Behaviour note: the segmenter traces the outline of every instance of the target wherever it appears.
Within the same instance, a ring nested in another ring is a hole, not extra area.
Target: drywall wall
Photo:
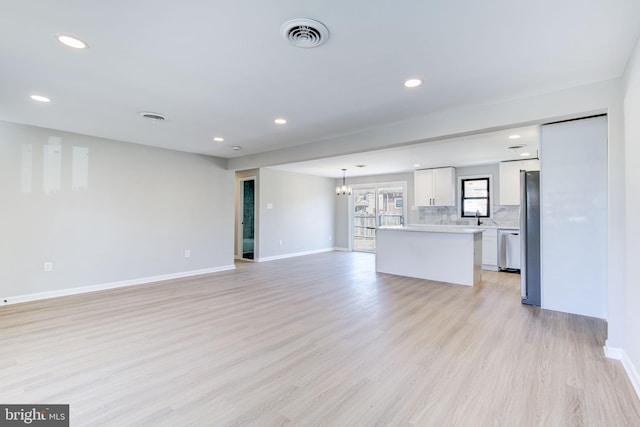
[[[637,264],[640,257],[640,222],[637,217],[640,210],[640,68],[640,41],[627,67],[626,76],[626,93],[624,99],[626,177],[625,181],[626,209],[626,266],[624,310],[625,337],[623,347],[626,353],[626,368],[632,378],[636,391],[640,395],[640,331],[640,311],[637,306],[640,299],[640,282],[638,278]]]
[[[288,172],[264,167],[260,171],[258,187],[258,214],[259,222],[258,241],[258,252],[260,261],[333,249],[335,237],[334,233],[335,187],[333,179]]]
[[[541,272],[541,284],[542,308],[600,318],[607,318],[607,226],[608,222],[607,169],[607,116],[598,117],[541,126],[540,156],[542,160],[540,182]]]
[[[16,124],[0,122],[0,236],[0,297],[42,293],[201,270],[233,268],[233,210],[234,174],[224,168],[224,161],[208,156],[196,155]],[[44,263],[51,263],[51,271],[44,272]],[[190,250],[190,256],[185,258],[185,250]]]

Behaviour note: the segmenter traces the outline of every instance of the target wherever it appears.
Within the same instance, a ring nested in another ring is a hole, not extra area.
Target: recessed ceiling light
[[[232,150],[236,151],[241,150],[241,147],[239,146],[234,146],[233,145]]]
[[[418,164],[414,164],[413,167],[416,168],[420,167],[422,165]]]
[[[355,167],[362,168],[366,167],[368,165],[362,164],[358,164],[360,165],[355,165]]]
[[[514,135],[511,135],[507,138],[512,139],[519,139],[520,137],[520,135],[516,134],[512,134]]]
[[[67,46],[77,49],[84,49],[88,48],[88,47],[87,43],[86,43],[81,40],[71,36],[65,35],[58,35],[57,37],[58,41]]]
[[[220,137],[214,137],[213,140],[217,142],[223,142],[224,140],[224,138]]]
[[[409,79],[404,82],[404,86],[408,88],[414,88],[420,86],[422,83],[423,82],[419,79]]]
[[[524,152],[519,155],[521,156],[528,156],[531,154],[527,152]]]
[[[31,99],[41,102],[46,103],[50,102],[50,99],[44,96],[38,95],[30,95]]]
[[[286,124],[287,122],[287,120],[282,118],[278,118],[274,120],[274,123],[282,125],[282,124]]]
[[[512,150],[516,150],[522,148],[526,146],[526,144],[516,144],[508,147],[506,148]]]

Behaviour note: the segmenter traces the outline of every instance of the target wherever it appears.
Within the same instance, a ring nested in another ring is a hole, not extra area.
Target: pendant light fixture
[[[346,179],[346,170],[348,169],[342,169],[343,173],[342,186],[340,186],[336,187],[336,195],[351,195],[352,191],[351,187],[347,186],[345,181]]]

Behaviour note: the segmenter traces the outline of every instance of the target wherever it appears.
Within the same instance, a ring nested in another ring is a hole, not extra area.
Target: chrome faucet
[[[481,221],[479,216],[480,214],[479,210],[477,210],[475,214],[475,216],[477,223],[478,226],[482,224],[483,222]]]

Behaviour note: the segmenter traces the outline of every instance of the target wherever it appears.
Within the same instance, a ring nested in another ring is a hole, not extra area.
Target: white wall
[[[640,282],[637,269],[640,258],[640,196],[640,41],[636,46],[634,54],[628,65],[626,73],[626,91],[624,101],[625,131],[625,165],[626,176],[625,183],[626,219],[626,270],[624,304],[624,325],[625,337],[623,347],[626,353],[626,363],[627,371],[635,374],[634,383],[637,392],[640,396],[640,377],[637,372],[640,368],[640,310],[637,305],[640,300]]]
[[[542,126],[540,146],[541,168],[540,199],[541,211],[541,286],[542,308],[600,318],[607,318],[607,208],[608,204],[607,185],[607,117],[596,117]]]
[[[258,252],[260,261],[294,255],[334,249],[334,235],[335,187],[333,179],[300,174],[263,167],[260,171],[257,196],[259,229],[258,242]]]
[[[233,173],[224,169],[224,163],[219,159],[22,125],[0,122],[0,237],[0,296],[11,301],[11,297],[208,269],[229,268],[233,267]],[[60,151],[59,162],[54,155],[47,161],[43,152],[51,149]],[[74,159],[74,147],[88,150],[88,162],[84,162],[77,149]],[[43,262],[53,262],[53,272],[43,272]],[[184,258],[184,249],[191,249],[191,258]],[[86,182],[83,171],[86,165]]]

